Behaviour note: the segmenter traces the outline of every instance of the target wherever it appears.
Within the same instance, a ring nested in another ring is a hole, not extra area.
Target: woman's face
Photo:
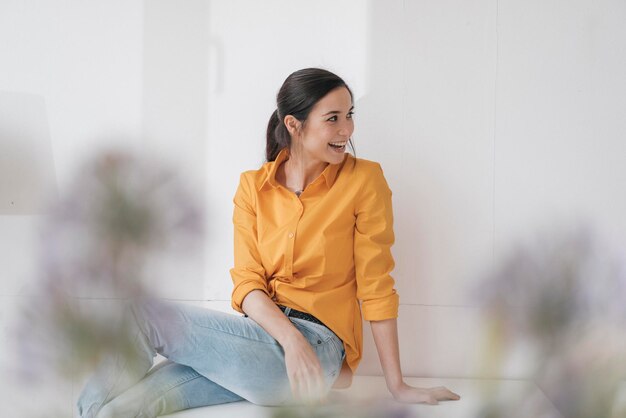
[[[333,164],[340,164],[343,160],[347,142],[354,130],[354,123],[352,117],[354,106],[349,92],[344,86],[331,91],[314,105],[299,136],[296,140],[297,144],[291,144],[298,146],[300,152],[306,155],[307,160],[316,160]]]

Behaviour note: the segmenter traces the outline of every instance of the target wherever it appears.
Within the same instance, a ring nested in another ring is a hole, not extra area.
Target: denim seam
[[[340,356],[338,357],[342,357],[342,354],[341,349],[339,349],[337,345],[333,342],[333,348],[335,352]],[[342,345],[341,340],[338,340],[340,341],[340,345],[341,343]]]
[[[198,378],[203,377],[203,376],[199,374],[195,376],[191,376],[182,380],[179,380],[173,385],[166,390],[158,397],[150,402],[147,406],[147,408],[149,408],[157,401],[171,391],[182,385]],[[141,408],[140,413],[144,412],[146,408]],[[186,403],[188,404],[186,397],[185,399]]]
[[[252,341],[269,345],[279,345],[277,341],[272,342],[268,342],[259,340],[245,336],[241,335],[228,331],[222,329],[216,328],[209,326],[201,325],[193,323],[193,325],[202,328],[208,329],[214,331],[222,332],[222,333],[234,336],[251,341]],[[167,321],[170,322],[172,321]]]

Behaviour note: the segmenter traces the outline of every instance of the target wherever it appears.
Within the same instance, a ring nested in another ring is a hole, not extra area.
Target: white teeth
[[[337,146],[343,146],[347,143],[345,142],[341,142],[339,143],[330,143],[330,145]]]

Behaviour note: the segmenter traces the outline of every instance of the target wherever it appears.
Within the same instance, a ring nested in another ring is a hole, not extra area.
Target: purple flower
[[[64,372],[81,371],[107,352],[118,350],[130,342],[125,340],[119,319],[119,300],[147,295],[158,284],[153,277],[144,277],[146,266],[152,260],[166,256],[184,256],[199,246],[203,237],[203,223],[199,204],[174,171],[163,167],[160,163],[119,151],[109,151],[97,155],[82,167],[70,185],[50,207],[41,229],[40,268],[39,280],[19,328],[38,328],[38,333],[24,333],[20,339],[24,347],[35,347],[46,341],[47,355],[56,357],[56,363]],[[101,302],[102,309],[95,309],[96,302]]]

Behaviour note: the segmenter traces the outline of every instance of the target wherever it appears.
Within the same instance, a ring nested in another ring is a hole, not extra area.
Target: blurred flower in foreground
[[[532,372],[535,381],[565,418],[614,418],[626,416],[626,410],[617,407],[616,398],[619,382],[626,378],[626,261],[623,256],[601,241],[590,227],[582,227],[571,231],[545,235],[526,245],[519,245],[479,288],[480,298],[491,322],[489,362],[496,362],[495,367],[502,367],[506,353],[519,344],[531,347],[536,359]],[[490,416],[510,416],[511,404],[497,413],[491,404]]]
[[[276,408],[271,417],[272,418],[366,418],[415,418],[419,416],[406,405],[400,405],[396,402],[380,400],[373,400],[368,402],[333,402],[324,405],[310,406],[288,406]]]
[[[118,151],[101,153],[84,165],[70,186],[48,212],[41,230],[40,279],[33,294],[28,300],[18,328],[21,355],[33,375],[38,374],[39,362],[53,363],[66,377],[90,369],[104,354],[114,351],[128,352],[130,341],[125,335],[120,313],[125,299],[147,295],[159,284],[153,277],[144,277],[145,266],[152,258],[172,254],[183,255],[196,248],[202,237],[202,224],[200,208],[174,172],[162,167],[159,163]]]

